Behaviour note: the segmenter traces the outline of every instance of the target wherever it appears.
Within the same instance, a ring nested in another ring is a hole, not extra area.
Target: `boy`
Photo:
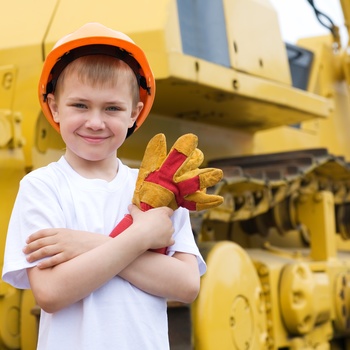
[[[205,272],[205,264],[194,241],[187,211],[181,208],[175,211],[165,207],[142,212],[135,206],[130,205],[138,172],[125,166],[115,155],[127,136],[139,127],[147,116],[154,100],[155,84],[151,70],[143,53],[127,36],[96,23],[89,23],[58,42],[45,61],[39,85],[40,102],[45,115],[54,128],[59,131],[66,145],[65,155],[58,161],[33,171],[23,178],[9,224],[3,272],[3,280],[18,288],[31,288],[38,304],[42,308],[39,331],[38,349],[53,350],[99,349],[162,350],[169,348],[167,330],[166,299],[170,298],[188,303],[192,302],[198,294],[201,274]],[[128,211],[133,219],[133,224],[114,239],[108,235]],[[148,250],[169,246],[167,256]]]

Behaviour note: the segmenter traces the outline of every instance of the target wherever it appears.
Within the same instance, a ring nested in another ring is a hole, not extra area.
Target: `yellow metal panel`
[[[6,81],[12,85],[6,89],[7,93],[1,92],[0,99],[0,107],[4,106],[11,111],[12,114],[22,114],[23,120],[19,123],[19,127],[26,141],[23,151],[25,155],[26,165],[29,169],[31,166],[31,149],[34,129],[33,125],[40,109],[37,97],[37,89],[38,79],[41,69],[43,59],[42,54],[42,41],[46,32],[55,9],[56,1],[32,0],[34,1],[19,0],[6,2],[6,6],[2,6],[3,14],[0,24],[0,33],[2,33],[0,41],[0,67],[4,67],[13,66],[12,73],[16,80]]]
[[[166,132],[167,140],[168,145],[172,145],[180,135],[191,132],[197,135],[199,139],[199,146],[205,156],[205,162],[218,158],[218,153],[220,157],[226,157],[243,153],[247,154],[251,153],[251,141],[253,136],[251,134],[239,132],[235,130],[218,126],[199,123],[187,120],[182,120],[154,114],[151,114],[142,126],[142,131],[136,133],[126,141],[118,151],[118,156],[124,159],[129,165],[132,159],[135,167],[135,160],[141,160],[143,152],[149,140],[157,133]],[[213,135],[220,135],[214,138]]]
[[[133,0],[125,2],[121,0],[115,1],[105,0],[101,0],[97,6],[95,0],[83,1],[61,0],[56,13],[45,39],[45,53],[47,54],[57,40],[68,33],[73,31],[85,23],[97,21],[107,26],[125,33],[131,37],[145,52],[157,79],[170,76],[166,54],[168,52],[181,52],[182,50],[176,2],[175,0],[168,0],[146,1]],[[80,11],[83,6],[85,11]]]
[[[4,251],[7,227],[15,198],[17,193],[19,181],[24,176],[24,163],[23,152],[15,150],[10,151],[6,149],[0,149],[0,223],[0,251]],[[3,262],[3,256],[0,256],[0,267]]]
[[[297,123],[311,118],[328,116],[331,107],[329,100],[290,87],[289,67],[283,42],[278,31],[276,15],[268,3],[260,1],[244,2],[238,0],[226,2],[227,20],[228,31],[232,31],[242,36],[241,40],[248,43],[249,51],[240,52],[241,61],[251,65],[246,57],[252,57],[259,66],[259,75],[255,69],[234,65],[237,70],[231,69],[183,54],[182,50],[176,1],[141,2],[136,0],[121,4],[117,2],[111,3],[107,0],[102,0],[98,7],[77,1],[73,2],[66,0],[60,2],[45,41],[45,50],[49,50],[57,39],[88,21],[99,21],[106,25],[127,33],[144,49],[153,68],[157,82],[157,92],[155,104],[152,110],[156,113],[178,118],[199,121],[205,123],[243,129],[250,132],[282,125]],[[243,18],[245,13],[251,11],[255,14],[262,10],[269,23],[268,36],[264,31],[264,40],[249,31],[230,27],[236,25],[237,10],[244,11],[238,16]],[[250,42],[249,35],[254,35],[254,46]],[[78,9],[84,5],[84,12]],[[62,26],[63,21],[68,25]],[[153,18],[148,22],[146,18]],[[123,11],[117,10],[123,7]]]
[[[20,306],[21,291],[7,284],[0,280],[0,330],[1,328],[0,339],[1,349],[7,350],[8,349],[20,349]]]
[[[281,36],[278,21],[277,14],[268,0],[255,0],[251,1],[241,0],[224,0],[228,41],[228,45],[232,66],[237,70],[278,82],[291,85],[291,79],[287,56],[284,43]]]
[[[336,250],[334,206],[334,202],[333,193],[326,191],[325,191],[314,194],[306,195],[301,196],[297,203],[296,212],[297,210],[298,221],[304,224],[307,228],[311,237],[311,258],[316,261],[328,260],[336,257]]]
[[[333,108],[332,102],[325,98],[297,89],[271,81],[243,73],[190,56],[174,53],[167,53],[170,73],[173,78],[157,80],[157,95],[152,111],[169,116],[211,124],[222,125],[233,128],[243,129],[250,132],[278,126],[291,124],[317,117],[327,117]]]
[[[340,2],[342,7],[343,15],[346,27],[348,31],[349,39],[350,39],[350,5],[349,1],[345,0],[340,0]]]
[[[1,32],[0,47],[1,50],[13,48],[18,49],[21,47],[34,45],[41,42],[46,31],[56,5],[58,1],[54,0],[47,1],[43,0],[33,0],[29,1],[25,0],[18,0],[14,1],[2,1],[1,8],[0,34]],[[2,54],[0,60],[2,62]]]
[[[208,269],[201,282],[201,292],[193,306],[193,322],[195,342],[195,349],[202,350],[265,349],[267,338],[265,308],[261,286],[253,264],[244,250],[234,243],[224,241],[213,245],[206,258]],[[204,244],[201,248],[206,249]]]
[[[105,0],[100,0],[97,5],[95,0],[81,1],[61,0],[51,26],[46,38],[46,50],[48,50],[59,38],[76,29],[87,22],[99,22],[116,30],[122,31],[127,34],[133,39],[148,53],[156,48],[158,51],[164,48],[165,41],[161,42],[151,40],[154,34],[165,29],[169,25],[177,25],[177,20],[176,1],[172,0],[143,1],[135,0],[126,1],[120,0],[115,1]],[[180,50],[180,42],[176,31],[167,34],[172,41],[171,50]],[[159,43],[162,46],[158,47]]]
[[[21,350],[32,350],[36,349],[37,343],[37,339],[36,335],[38,334],[39,318],[36,314],[36,308],[37,308],[35,300],[31,290],[22,290],[21,293],[21,315],[20,319],[21,333]]]

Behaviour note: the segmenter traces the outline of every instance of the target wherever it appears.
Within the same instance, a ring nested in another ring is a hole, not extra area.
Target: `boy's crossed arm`
[[[120,237],[112,238],[93,233],[63,229],[50,229],[38,231],[29,237],[27,246],[23,250],[30,262],[49,257],[41,262],[37,266],[27,270],[33,292],[39,305],[48,312],[55,312],[85,297],[117,274],[144,291],[151,294],[188,303],[195,299],[199,290],[199,274],[196,257],[190,254],[176,253],[171,257],[147,251],[151,248],[156,249],[164,245],[172,245],[174,242],[172,238],[173,229],[170,218],[172,211],[168,208],[161,208],[152,210],[144,213],[134,206],[130,209],[135,223]]]

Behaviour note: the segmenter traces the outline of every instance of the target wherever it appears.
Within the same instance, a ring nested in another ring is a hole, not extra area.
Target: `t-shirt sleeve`
[[[21,251],[25,245],[28,236],[44,228],[65,227],[64,217],[57,196],[57,191],[51,186],[40,179],[28,175],[22,179],[13,209],[10,220],[7,234],[2,275],[3,280],[17,288],[22,289],[29,289],[30,287],[26,269],[34,266],[39,262],[28,263],[25,254]]]
[[[171,256],[176,252],[180,252],[192,254],[196,256],[200,273],[202,276],[206,271],[206,264],[201,254],[195,241],[190,221],[189,214],[188,210],[180,207],[174,212],[173,219],[173,223],[175,231],[174,236],[175,243],[170,247],[168,247],[167,254]]]

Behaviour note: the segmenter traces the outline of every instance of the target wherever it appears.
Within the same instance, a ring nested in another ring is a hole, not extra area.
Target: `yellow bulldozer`
[[[350,350],[350,164],[350,103],[349,96],[350,74],[350,46],[341,44],[339,29],[327,14],[320,12],[313,0],[307,0],[319,19],[327,20],[329,31],[327,35],[300,39],[296,44],[286,43],[282,38],[277,11],[269,0],[115,0],[57,0],[9,1],[1,0],[0,43],[0,245],[2,258],[9,218],[21,178],[28,172],[59,158],[64,146],[57,132],[51,128],[41,113],[37,95],[37,85],[44,59],[58,38],[88,22],[96,21],[127,34],[144,49],[154,71],[158,92],[150,115],[140,131],[126,141],[118,155],[129,165],[139,165],[147,143],[154,134],[164,132],[170,145],[182,134],[191,132],[199,136],[199,147],[205,154],[205,165],[222,168],[224,179],[209,191],[224,196],[224,202],[220,207],[191,215],[193,231],[209,269],[202,278],[200,295],[191,306],[168,301],[171,350]],[[0,349],[35,350],[39,311],[30,290],[18,290],[0,281]],[[350,26],[350,4],[348,0],[339,0],[348,34]]]

